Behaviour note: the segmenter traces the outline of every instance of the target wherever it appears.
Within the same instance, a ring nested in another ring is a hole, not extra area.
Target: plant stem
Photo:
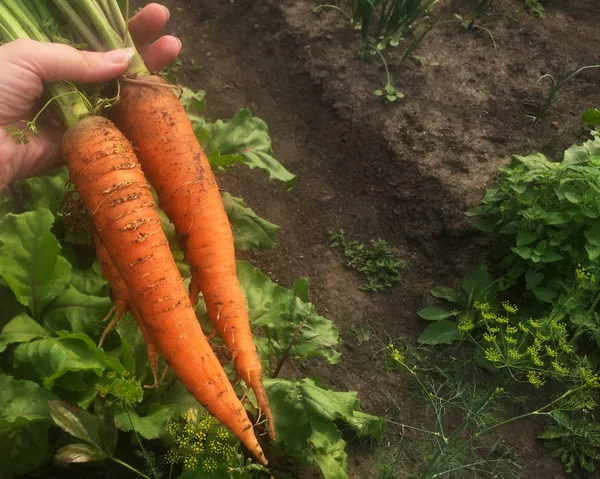
[[[271,378],[276,378],[278,375],[283,365],[287,359],[289,355],[291,349],[295,341],[297,336],[307,320],[305,318],[296,329],[287,347],[278,363],[274,372]]]
[[[124,29],[126,24],[125,20],[115,0],[110,0],[109,7],[116,23],[114,24],[109,20],[100,7],[94,0],[80,0],[79,4],[85,13],[81,19],[82,22],[87,22],[94,26],[99,35],[101,45],[98,51],[104,51],[128,47],[134,47],[133,40],[128,32],[121,38],[118,32]],[[124,74],[135,77],[148,75],[149,73],[140,54],[136,52]],[[73,18],[68,19],[75,29],[73,22],[77,21]],[[53,0],[55,3],[62,0]]]
[[[369,45],[369,49],[370,48],[378,54],[383,63],[385,69],[387,81],[387,85],[391,85],[391,78],[387,64],[387,63],[382,53],[375,47],[371,45]]]
[[[119,464],[134,472],[144,479],[151,479],[151,478],[127,463],[115,457],[110,456],[110,459]]]
[[[97,51],[102,51],[102,44],[100,40],[94,32],[87,25],[79,15],[72,7],[67,0],[53,0],[55,5],[67,19],[67,20],[71,26],[81,38],[88,46]]]
[[[342,13],[352,24],[353,20],[345,11],[338,7],[334,5],[326,4],[322,4],[324,5],[319,5],[311,10],[312,12],[316,12],[324,8],[327,8],[335,10],[341,13]]]
[[[448,438],[442,446],[436,453],[434,457],[430,460],[424,472],[420,475],[420,479],[428,479],[432,470],[448,446],[453,443],[467,426],[471,417],[478,414],[489,402],[502,380],[502,375],[500,375],[497,380],[493,388],[492,387],[487,395],[473,411],[469,411],[465,419],[454,431]],[[476,436],[474,436],[466,443],[469,444],[474,440]]]
[[[23,11],[23,6],[17,3],[13,0],[0,0],[0,24],[2,27],[1,31],[6,40],[15,40],[21,38],[31,38],[41,41],[50,41],[42,32],[34,17],[28,12]],[[81,96],[73,99],[74,94],[79,92],[70,84],[59,82],[55,82],[47,85],[47,91],[53,99],[55,108],[66,126],[70,127],[77,123],[84,116],[90,114],[90,110],[87,104],[81,100]]]
[[[561,396],[542,407],[534,411],[510,418],[506,420],[491,426],[487,428],[482,431],[476,433],[470,441],[480,437],[497,428],[505,425],[520,419],[523,419],[530,416],[541,415],[548,415],[549,413],[544,411],[574,393],[586,387],[585,384],[584,386],[580,386],[574,389],[570,389]]]

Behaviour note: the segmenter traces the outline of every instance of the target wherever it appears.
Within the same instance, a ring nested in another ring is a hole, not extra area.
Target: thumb
[[[81,51],[67,45],[39,42],[27,39],[22,39],[5,44],[6,49],[2,55],[5,59],[26,69],[37,75],[45,82],[51,82],[59,80],[65,80],[73,82],[92,83],[101,83],[115,78],[124,72],[135,53],[135,48],[119,49],[104,53]]]

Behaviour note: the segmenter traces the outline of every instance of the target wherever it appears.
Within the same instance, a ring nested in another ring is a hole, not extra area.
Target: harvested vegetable
[[[60,100],[54,103],[68,128],[63,138],[63,151],[71,178],[87,208],[95,231],[108,252],[125,284],[153,339],[173,371],[199,402],[236,435],[260,462],[267,463],[263,452],[243,407],[200,327],[165,236],[151,191],[130,143],[110,120],[94,115],[90,104],[72,85],[57,83],[46,87],[50,95]],[[0,5],[0,30],[5,39],[30,38],[40,41],[49,41],[26,6],[12,0],[1,0]]]
[[[150,75],[140,56],[136,55],[122,82],[119,101],[114,109],[114,121],[134,147],[144,172],[157,192],[160,205],[174,224],[187,260],[191,263],[192,281],[189,294],[194,305],[202,291],[211,322],[224,340],[239,375],[254,391],[259,407],[267,418],[269,437],[275,439],[275,429],[270,406],[263,384],[263,371],[252,336],[246,304],[236,273],[233,236],[213,172],[183,107],[175,95],[174,87],[158,75]],[[117,32],[124,32],[125,21],[115,1],[111,0],[112,8],[105,8],[91,0],[84,0],[82,4],[83,17],[94,26],[105,48],[111,49],[134,45],[129,35],[124,38]],[[83,21],[59,0],[52,0],[74,27]],[[98,37],[81,31],[82,40],[92,46],[98,44]]]
[[[114,305],[106,319],[112,316],[112,320],[103,332],[98,344],[101,347],[106,336],[117,324],[120,319],[129,311],[134,318],[141,332],[146,344],[147,355],[154,380],[152,387],[158,387],[160,382],[158,372],[159,350],[144,321],[136,306],[134,305],[126,285],[113,262],[107,250],[95,233],[94,238],[97,256],[103,275],[110,285],[114,299]]]

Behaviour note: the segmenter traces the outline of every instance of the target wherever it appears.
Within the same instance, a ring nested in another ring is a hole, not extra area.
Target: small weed
[[[536,84],[537,84],[544,79],[548,79],[550,82],[550,89],[547,97],[545,101],[541,106],[536,119],[537,122],[548,110],[552,104],[559,90],[566,84],[581,72],[588,69],[600,68],[600,65],[588,65],[580,68],[568,75],[559,77],[558,79],[549,73],[542,76],[537,80]]]
[[[545,9],[541,3],[540,4],[540,0],[525,0],[525,5],[528,10],[532,12],[540,18],[543,19],[545,16]]]
[[[365,326],[357,327],[353,326],[351,329],[355,335],[357,343],[361,345],[370,341],[377,337],[375,333],[371,327],[363,327]]]
[[[377,97],[379,97],[384,104],[395,102],[400,99],[404,98],[404,94],[396,89],[391,83],[387,83],[383,89],[378,89],[373,92]]]
[[[395,102],[400,99],[404,98],[404,94],[398,90],[394,87],[391,80],[391,76],[385,58],[379,50],[373,47],[366,47],[375,53],[379,56],[384,66],[387,80],[385,86],[381,89],[377,89],[373,92],[375,96],[379,97],[381,101],[385,104]]]
[[[387,245],[386,241],[381,239],[371,240],[369,247],[357,241],[346,241],[344,229],[336,231],[329,231],[328,245],[333,248],[338,248],[342,250],[346,259],[346,266],[361,272],[366,275],[366,283],[360,288],[367,291],[388,291],[394,284],[400,280],[400,272],[405,266],[404,262],[396,258]]]

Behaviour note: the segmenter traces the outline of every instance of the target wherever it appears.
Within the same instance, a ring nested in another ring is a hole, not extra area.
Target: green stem
[[[118,31],[123,38],[128,37],[128,40],[131,40],[127,27],[127,23],[118,4],[117,0],[103,0],[108,2],[112,17],[110,18],[114,18],[114,24],[111,19],[112,26]],[[129,6],[127,1],[127,3],[125,10],[128,16],[129,12]],[[127,44],[129,46],[133,46],[133,42],[132,42]]]
[[[403,362],[400,362],[401,366],[415,379],[421,388],[426,397],[431,404],[435,412],[435,404],[432,399],[429,391],[415,372],[411,369]],[[434,415],[436,420],[436,424],[439,430],[438,436],[442,438],[446,443],[446,438],[444,432],[443,425],[439,416],[436,411]]]
[[[134,472],[144,479],[151,479],[151,478],[127,463],[115,457],[110,456],[110,459],[119,464]]]
[[[74,10],[67,0],[53,0],[54,4],[61,12],[64,15],[71,26],[75,31],[88,46],[97,51],[102,51],[102,44],[100,40],[94,32],[87,25],[79,15],[76,10]]]
[[[15,0],[2,0],[0,3],[6,7],[14,17],[15,21],[20,25],[26,36],[34,40],[44,42],[48,42],[49,40],[47,36],[41,32],[40,28],[36,25],[36,21],[29,11],[24,9],[23,6],[15,2]],[[19,37],[23,37],[22,33]]]
[[[338,7],[334,5],[326,4],[322,4],[324,5],[319,5],[310,11],[315,12],[319,11],[324,8],[327,8],[335,10],[341,13],[351,22],[354,20],[345,12],[345,11]]]
[[[26,38],[43,39],[40,41],[48,41],[47,37],[41,32],[39,26],[31,14],[27,15],[22,9],[20,5],[13,0],[0,0],[0,23],[2,26],[3,35],[7,35],[7,40],[15,40],[19,38]],[[73,86],[66,83],[59,82],[55,82],[47,85],[47,91],[53,99],[54,103],[53,105],[67,127],[70,127],[77,123],[83,116],[90,114],[90,110],[86,103],[79,97],[74,94],[79,93]],[[24,20],[25,28],[22,24],[18,19]]]
[[[128,31],[124,38],[121,38],[118,32],[123,29],[126,24],[125,20],[115,0],[109,0],[112,13],[116,18],[116,24],[112,24],[98,4],[93,0],[80,0],[79,4],[84,14],[79,21],[93,25],[99,36],[101,46],[96,51],[104,51],[128,47],[134,47],[133,41]],[[136,51],[125,74],[134,77],[148,75],[149,73],[140,54]],[[68,18],[69,21],[76,29],[75,18]],[[52,0],[56,3],[62,0]]]
[[[439,460],[447,446],[453,443],[467,426],[469,423],[470,418],[478,414],[489,402],[503,378],[503,375],[500,375],[495,384],[486,397],[474,410],[474,412],[469,411],[465,419],[448,438],[436,454],[429,462],[427,467],[420,477],[422,479],[426,479],[430,477],[431,471]],[[473,436],[470,441],[474,440]]]
[[[572,394],[586,387],[585,385],[574,389],[570,389],[561,396],[542,407],[534,411],[510,418],[506,420],[489,427],[475,434],[470,440],[471,441],[484,435],[497,428],[505,425],[520,419],[523,419],[527,417],[538,415],[546,415],[550,413],[544,412],[555,404],[563,400]]]

